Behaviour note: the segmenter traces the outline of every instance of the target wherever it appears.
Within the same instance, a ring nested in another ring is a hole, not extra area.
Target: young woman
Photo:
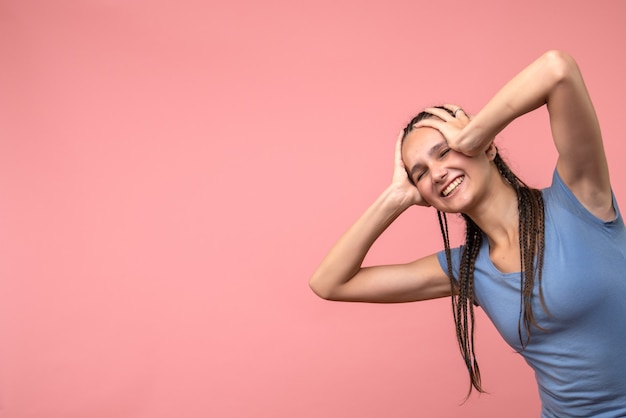
[[[337,242],[311,277],[310,284],[315,293],[328,300],[375,302],[408,302],[451,296],[459,344],[473,387],[482,392],[480,375],[473,348],[474,305],[482,307],[506,341],[523,355],[535,372],[542,403],[542,417],[626,417],[626,230],[611,188],[598,120],[578,67],[572,57],[560,51],[548,51],[513,78],[472,119],[456,104],[426,109],[409,123],[397,140],[392,183]],[[541,191],[529,188],[513,174],[500,157],[493,138],[514,119],[546,104],[558,157],[551,186]],[[362,267],[362,262],[373,243],[396,218],[412,205],[432,206],[438,211],[446,248],[439,253],[422,257],[408,264]],[[445,213],[461,213],[467,224],[466,243],[459,248],[449,249]]]

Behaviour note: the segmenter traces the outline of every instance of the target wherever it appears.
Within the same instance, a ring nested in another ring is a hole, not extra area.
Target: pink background
[[[574,55],[582,68],[601,120],[616,196],[626,203],[624,124],[626,1],[355,1],[240,1],[4,0],[0,6],[0,416],[4,418],[319,417],[526,417],[538,415],[539,403],[531,370],[504,344],[481,314],[478,327],[478,354],[488,395],[476,396],[460,407],[468,384],[456,345],[448,300],[399,305],[340,304],[320,300],[308,289],[308,278],[332,243],[389,182],[395,134],[423,106],[452,101],[475,113],[504,82],[548,48],[564,49]],[[513,123],[500,137],[501,150],[521,176],[539,188],[548,184],[555,160],[545,110]],[[367,262],[402,262],[441,248],[435,212],[416,207],[403,216],[377,243]]]

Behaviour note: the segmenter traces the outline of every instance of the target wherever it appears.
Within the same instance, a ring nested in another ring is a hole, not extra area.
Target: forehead
[[[431,149],[439,144],[445,144],[446,142],[444,138],[438,130],[426,127],[413,130],[405,138],[402,148],[402,156],[406,163],[409,161],[415,162],[416,159],[422,159],[427,158]]]

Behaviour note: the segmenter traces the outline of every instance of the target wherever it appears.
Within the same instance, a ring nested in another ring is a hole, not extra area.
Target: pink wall
[[[385,306],[329,303],[316,298],[308,288],[308,278],[332,242],[388,183],[396,133],[422,106],[453,101],[474,112],[512,75],[549,47],[572,52],[582,67],[601,119],[616,195],[626,204],[622,92],[626,91],[624,51],[626,5],[623,1],[587,2],[566,0],[517,2],[489,1],[233,1],[61,0],[57,1],[5,0],[0,7],[0,413],[3,418],[118,418],[204,417],[235,418],[521,417],[536,416],[539,406],[532,375],[517,355],[504,345],[484,318],[480,318],[478,350],[488,394],[461,405],[468,383],[456,348],[448,300]],[[545,112],[518,121],[502,134],[500,145],[520,174],[535,186],[546,186],[555,160]],[[441,248],[434,212],[416,208],[404,216],[377,244],[368,262],[398,262]]]

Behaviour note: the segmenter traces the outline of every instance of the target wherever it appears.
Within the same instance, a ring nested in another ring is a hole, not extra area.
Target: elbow
[[[565,52],[560,50],[551,50],[544,53],[543,58],[546,68],[552,79],[555,86],[573,78],[580,73],[577,63],[572,56]]]
[[[322,299],[327,300],[332,300],[327,293],[323,292],[316,288],[312,286],[311,285],[311,289],[315,295]]]
[[[331,289],[327,287],[320,284],[316,277],[312,277],[309,282],[309,286],[312,291],[319,297],[325,300],[329,300],[330,301],[335,300],[332,295]]]

